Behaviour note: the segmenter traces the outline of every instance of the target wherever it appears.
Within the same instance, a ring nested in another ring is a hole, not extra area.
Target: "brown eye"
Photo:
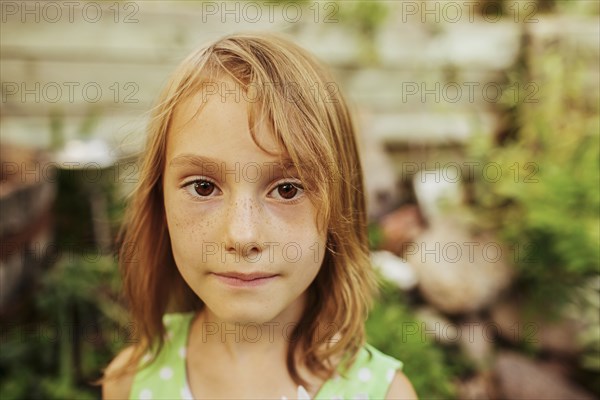
[[[294,198],[298,191],[298,189],[294,184],[290,183],[286,183],[279,185],[277,189],[278,190],[278,194],[283,198],[288,200]]]
[[[203,181],[198,181],[194,183],[194,189],[197,194],[201,196],[208,196],[212,194],[214,192],[215,188],[214,184],[208,181],[202,180]]]

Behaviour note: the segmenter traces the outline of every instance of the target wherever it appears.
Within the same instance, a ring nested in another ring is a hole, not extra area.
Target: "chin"
[[[215,308],[211,308],[212,313],[219,319],[228,323],[237,323],[242,325],[249,324],[261,324],[269,322],[276,318],[278,314],[277,310],[270,311],[258,306],[255,310],[247,304],[240,304],[240,307],[229,308],[226,310]]]

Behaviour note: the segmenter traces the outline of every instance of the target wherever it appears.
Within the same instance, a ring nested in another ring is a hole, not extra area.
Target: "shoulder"
[[[410,400],[417,399],[417,396],[412,385],[406,376],[401,371],[397,371],[390,385],[387,393],[385,398],[386,400],[405,399]]]
[[[134,373],[130,372],[124,372],[121,374],[116,375],[119,371],[128,364],[135,350],[135,346],[129,346],[120,352],[111,362],[105,370],[105,379],[102,386],[102,398],[107,400],[112,399],[125,399],[129,398],[130,393],[134,378]]]

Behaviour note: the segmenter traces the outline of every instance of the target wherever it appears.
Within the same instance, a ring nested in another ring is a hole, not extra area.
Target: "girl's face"
[[[280,157],[266,153],[253,142],[248,125],[247,103],[241,93],[223,93],[224,86],[219,83],[220,94],[208,95],[201,93],[181,103],[176,109],[169,129],[164,176],[164,204],[174,259],[183,278],[216,317],[227,322],[262,323],[274,320],[285,312],[302,313],[305,291],[317,275],[324,257],[326,234],[317,230],[316,209],[304,192],[294,170],[280,164]],[[256,131],[257,141],[272,153],[282,155],[268,126],[262,123]],[[231,81],[224,81],[230,90],[236,90]],[[206,103],[201,112],[196,113],[201,102]]]

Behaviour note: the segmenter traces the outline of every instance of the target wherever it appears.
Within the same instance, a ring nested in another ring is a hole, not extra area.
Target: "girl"
[[[177,69],[161,95],[153,116],[139,182],[132,196],[123,233],[120,260],[126,294],[139,341],[123,351],[107,367],[103,381],[103,398],[207,398],[211,399],[354,398],[416,398],[412,387],[400,370],[403,364],[365,343],[364,323],[376,286],[368,252],[363,184],[354,130],[347,107],[330,75],[312,56],[286,39],[264,34],[239,34],[226,37],[190,55]]]

